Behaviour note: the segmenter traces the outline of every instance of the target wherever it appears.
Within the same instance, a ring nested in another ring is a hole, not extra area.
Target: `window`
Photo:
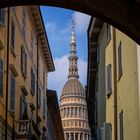
[[[38,56],[38,78],[40,78],[40,53]]]
[[[30,51],[31,55],[32,60],[34,56],[34,40],[33,33],[31,33],[31,51],[30,49],[31,53]]]
[[[35,75],[32,69],[31,70],[31,92],[34,96],[35,92]]]
[[[77,106],[75,109],[75,115],[77,118]]]
[[[4,25],[4,8],[0,8],[0,25]]]
[[[26,77],[27,69],[27,56],[25,50],[23,46],[21,46],[21,70],[24,77],[25,78]]]
[[[11,47],[14,51],[15,47],[15,25],[12,19],[11,24]]]
[[[120,140],[124,140],[124,133],[123,120],[123,110],[122,110],[119,115],[120,123]]]
[[[11,72],[10,79],[10,111],[13,112],[14,112],[15,108],[15,78],[12,74]]]
[[[100,57],[100,46],[101,45],[97,44],[97,62],[99,65]]]
[[[26,15],[25,10],[23,10],[23,14],[22,23],[22,34],[25,40],[26,32]]]
[[[79,116],[81,116],[81,106],[79,109]]]
[[[107,35],[107,44],[108,44],[111,38],[111,30],[110,25],[106,23]]]
[[[118,52],[118,77],[120,80],[122,73],[122,49],[121,42],[119,43]]]
[[[67,118],[70,114],[70,108],[68,106],[67,111]]]
[[[47,113],[46,106],[47,106],[46,99],[47,98],[43,97],[43,118],[47,117],[46,116],[46,111]]]
[[[106,86],[107,91],[106,92],[108,93],[106,93],[108,97],[111,93],[112,91],[112,68],[110,63],[107,67],[106,75],[107,81],[106,79],[107,84],[106,82],[107,88]]]
[[[43,68],[43,88],[45,92],[45,83],[46,85],[45,80],[46,79],[45,72],[45,68]]]
[[[74,108],[72,106],[71,111],[71,116],[75,115],[74,114]]]
[[[27,120],[28,119],[27,110],[27,105],[23,91],[22,89],[21,91],[20,104],[20,119],[23,120]]]
[[[0,96],[3,96],[3,61],[0,57]]]
[[[42,107],[41,106],[41,90],[42,89],[38,88],[38,108]]]

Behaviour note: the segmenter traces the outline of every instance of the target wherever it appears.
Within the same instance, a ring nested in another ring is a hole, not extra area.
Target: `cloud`
[[[75,11],[73,14],[73,15],[75,22],[75,29],[77,33],[83,33],[87,32],[88,24],[89,26],[90,16],[83,13],[82,13]]]
[[[64,55],[64,56],[57,58],[54,59],[54,63],[55,65],[56,71],[52,73],[49,73],[48,78],[48,88],[54,90],[56,90],[58,95],[58,99],[60,97],[62,90],[62,89],[64,85],[68,79],[67,80],[68,72],[68,66],[69,68],[68,64],[69,66],[68,57],[70,55]],[[84,87],[86,83],[87,71],[87,63],[84,61],[80,59],[78,61],[78,72],[80,77],[79,79],[83,85]]]

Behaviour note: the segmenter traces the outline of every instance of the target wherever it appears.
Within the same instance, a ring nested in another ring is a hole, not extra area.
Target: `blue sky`
[[[72,17],[74,17],[75,23],[76,44],[77,54],[79,58],[78,63],[79,70],[79,74],[80,78],[79,79],[84,86],[85,86],[87,77],[87,29],[89,24],[90,16],[74,11],[60,8],[52,7],[42,7],[41,5],[41,10],[46,30],[51,50],[55,66],[56,71],[48,74],[48,88],[54,90],[56,90],[58,94],[58,98],[60,96],[62,89],[64,85],[67,80],[68,70],[68,59],[70,47],[71,30],[72,22]]]

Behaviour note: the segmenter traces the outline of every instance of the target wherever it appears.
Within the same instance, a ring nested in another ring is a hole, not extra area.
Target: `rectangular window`
[[[99,65],[100,57],[100,46],[101,45],[97,44],[97,62]]]
[[[31,52],[31,57],[33,60],[34,52],[34,40],[33,33],[31,33],[31,47],[30,50],[31,48],[30,52],[31,50],[30,54]]]
[[[38,108],[42,107],[41,106],[41,90],[42,89],[38,88]]]
[[[3,61],[0,57],[0,96],[3,96]]]
[[[107,35],[107,44],[110,42],[111,38],[111,30],[110,25],[106,23]]]
[[[40,78],[40,53],[38,56],[38,78]]]
[[[15,78],[12,74],[11,72],[10,79],[10,111],[13,112],[14,112],[15,108]]]
[[[11,46],[14,51],[15,48],[15,25],[12,19],[11,24]]]
[[[27,120],[28,119],[27,110],[27,105],[23,91],[21,90],[20,104],[20,119],[23,120]]]
[[[31,92],[34,96],[35,92],[35,75],[32,69],[31,70]]]
[[[25,78],[26,77],[27,69],[27,57],[24,47],[22,45],[21,50],[21,70],[24,77]]]
[[[25,40],[26,34],[26,15],[25,10],[23,10],[22,23],[22,34]]]
[[[118,77],[120,80],[122,73],[122,49],[121,42],[119,43],[118,52]]]
[[[120,140],[124,140],[124,132],[123,119],[123,110],[122,110],[119,115],[120,123]]]
[[[45,68],[43,68],[43,89],[45,93],[45,84],[46,86],[45,81],[46,77],[45,72]]]
[[[43,101],[43,118],[47,117],[46,116],[46,110],[47,112],[46,108],[47,104],[46,103],[46,98],[44,96]]]
[[[4,25],[4,8],[0,8],[0,25]]]
[[[106,90],[107,93],[106,93],[108,97],[111,93],[112,91],[112,68],[110,63],[107,67],[106,74],[106,80],[107,78],[106,83],[107,81],[106,86],[107,84],[106,88],[107,92]]]

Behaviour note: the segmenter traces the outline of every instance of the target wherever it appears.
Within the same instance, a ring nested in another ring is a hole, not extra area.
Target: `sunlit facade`
[[[21,6],[19,7],[11,7],[8,12],[8,8],[0,9],[0,140],[5,139],[5,132],[6,122],[5,120],[7,111],[7,139],[10,140],[16,137],[17,140],[20,139],[24,140],[29,139],[37,140],[41,139],[46,140],[47,120],[47,100],[46,95],[47,83],[48,72],[54,71],[54,66],[45,30],[40,10],[38,6]],[[6,52],[9,47],[9,53]],[[7,61],[9,55],[9,63]],[[7,99],[8,104],[5,103]],[[9,13],[9,18],[7,17]],[[8,76],[8,81],[6,80]]]

